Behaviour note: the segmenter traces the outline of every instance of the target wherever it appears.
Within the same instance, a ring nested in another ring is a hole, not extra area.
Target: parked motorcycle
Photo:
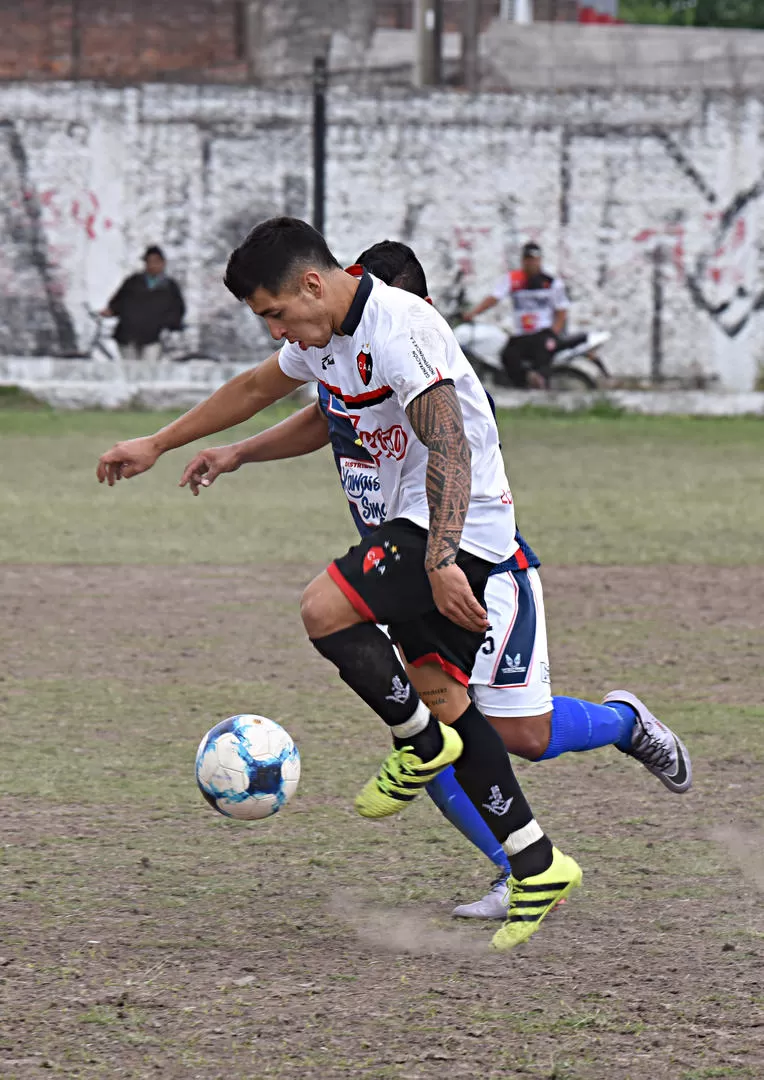
[[[547,386],[549,390],[595,389],[600,379],[607,378],[609,374],[603,362],[597,354],[597,350],[609,340],[611,335],[605,330],[579,333],[558,339],[547,375]],[[489,379],[497,385],[507,386],[511,384],[500,357],[509,337],[506,328],[496,324],[475,321],[468,323],[462,322],[454,327],[454,333],[463,351],[482,381]]]
[[[454,283],[449,321],[462,349],[481,381],[490,381],[499,386],[512,386],[500,357],[510,336],[509,327],[486,321],[463,322],[460,314],[469,307],[460,271]],[[612,337],[608,331],[591,331],[562,336],[558,340],[547,376],[547,388],[551,390],[596,389],[602,379],[609,379],[609,373],[597,352]]]

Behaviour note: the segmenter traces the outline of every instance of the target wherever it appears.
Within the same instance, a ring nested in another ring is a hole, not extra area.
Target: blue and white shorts
[[[543,715],[552,709],[551,683],[542,585],[537,568],[509,571],[490,576],[484,593],[490,628],[476,658],[470,682],[470,690],[479,709],[485,716],[516,717]]]

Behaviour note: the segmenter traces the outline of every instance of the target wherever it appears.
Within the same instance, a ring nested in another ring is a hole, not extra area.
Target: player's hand
[[[221,447],[210,448],[199,452],[185,468],[180,483],[181,487],[188,485],[193,495],[198,495],[201,488],[209,487],[219,475],[237,470],[241,463],[238,450],[234,444]]]
[[[143,437],[117,443],[113,448],[101,456],[97,468],[97,479],[102,483],[106,480],[111,487],[119,479],[127,479],[140,474],[151,468],[161,454],[152,437]]]
[[[436,607],[444,616],[465,629],[485,634],[489,626],[487,614],[474,595],[464,572],[455,563],[443,568],[427,571]]]

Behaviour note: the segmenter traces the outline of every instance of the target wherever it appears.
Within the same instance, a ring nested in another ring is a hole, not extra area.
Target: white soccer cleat
[[[507,883],[508,873],[504,873],[494,881],[489,892],[479,900],[471,903],[458,906],[452,910],[453,917],[483,919],[506,920],[509,906],[509,893]]]
[[[609,693],[602,701],[606,705],[615,702],[626,703],[636,712],[636,718],[631,747],[626,753],[640,762],[673,793],[684,793],[690,788],[692,781],[692,767],[687,749],[677,736],[651,713],[639,698],[627,691],[618,690]]]

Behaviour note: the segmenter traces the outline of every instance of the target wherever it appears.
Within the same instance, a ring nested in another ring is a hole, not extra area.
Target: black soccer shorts
[[[435,606],[428,576],[424,567],[428,532],[404,518],[397,518],[383,524],[328,567],[328,574],[344,593],[356,611],[369,621],[387,625],[392,640],[400,646],[408,662],[416,667],[433,662],[464,685],[468,684],[477,652],[484,639],[484,633],[467,630],[442,615]],[[460,549],[455,561],[465,574],[476,598],[484,606],[484,590],[493,564]]]

